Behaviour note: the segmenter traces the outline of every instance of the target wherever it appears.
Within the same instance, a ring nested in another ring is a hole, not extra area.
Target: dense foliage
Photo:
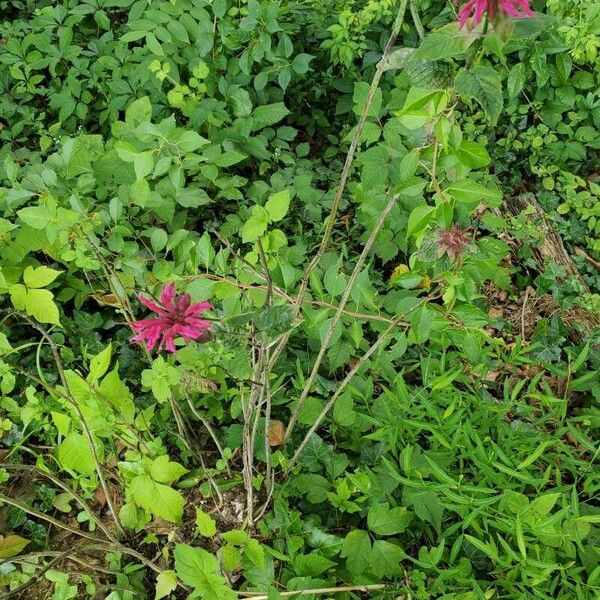
[[[597,466],[600,415],[600,228],[600,4],[594,0],[547,0],[503,2],[474,0],[464,8],[443,0],[0,0],[0,597],[129,600],[137,598],[266,599],[591,599],[600,596],[600,471]],[[545,254],[550,232],[566,250],[563,262]],[[516,197],[529,206],[517,213],[506,208]]]

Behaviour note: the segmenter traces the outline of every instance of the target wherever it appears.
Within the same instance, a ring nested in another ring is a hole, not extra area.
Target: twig
[[[326,594],[330,594],[346,592],[366,592],[386,589],[388,586],[384,584],[371,584],[369,585],[346,586],[323,588],[305,590],[278,592],[280,596],[286,597],[303,596],[317,594],[317,595]],[[259,593],[240,591],[235,592],[240,596],[248,598],[251,600],[268,600],[269,596]]]
[[[29,318],[26,314],[18,312],[33,328],[40,332],[50,346],[62,385],[65,391],[65,398],[74,408],[80,421],[86,437],[95,466],[101,486],[102,486],[111,515],[120,534],[124,535],[125,533],[119,521],[110,492],[106,483],[97,454],[93,437],[86,420],[77,402],[70,389],[65,373],[64,368],[57,345],[44,328],[40,326]]]
[[[22,510],[27,513],[35,517],[48,522],[57,527],[65,530],[71,533],[99,543],[106,543],[106,541],[82,530],[73,528],[50,516],[35,510],[18,501],[8,497],[1,493],[0,494],[0,502],[4,502]]]
[[[425,31],[420,18],[417,8],[416,4],[416,0],[410,0],[410,10],[413,21],[418,34],[421,41],[425,38]]]
[[[310,263],[301,281],[297,299],[296,316],[298,316],[310,281],[310,276],[321,260],[328,247],[339,208],[346,186],[356,151],[382,76],[386,66],[388,57],[397,38],[404,20],[408,0],[401,0],[401,4],[391,30],[389,38],[381,59],[377,65],[364,106],[353,135],[342,171],[338,187],[332,203],[324,234],[316,254]],[[282,337],[271,358],[271,365],[275,364],[283,351],[292,333],[291,329]]]
[[[335,392],[331,398],[326,404],[306,434],[303,440],[284,470],[284,475],[289,474],[314,432],[318,429],[338,398],[346,388],[355,375],[363,366],[373,353],[375,353],[383,344],[386,340],[387,336],[392,332],[400,321],[415,309],[431,299],[431,297],[425,297],[417,304],[404,312],[382,333],[371,347],[367,351],[356,363],[338,386]]]
[[[525,323],[526,309],[529,296],[529,287],[527,287],[525,291],[522,307],[521,314],[521,338],[524,343],[526,341],[525,332]]]
[[[40,570],[33,575],[29,580],[22,585],[12,590],[4,592],[2,598],[6,599],[20,594],[25,590],[31,586],[56,564],[69,556],[75,550],[71,549],[61,553],[52,560]]]
[[[396,194],[388,203],[380,215],[378,220],[373,228],[349,279],[335,314],[332,318],[328,328],[322,340],[320,349],[310,374],[304,386],[290,419],[284,438],[284,443],[288,440],[293,430],[299,415],[316,379],[321,364],[340,318],[352,291],[354,284],[364,265],[378,234],[382,227],[387,217],[395,205],[398,199]],[[393,320],[393,326],[397,325],[399,321]]]
[[[576,255],[582,257],[590,264],[595,267],[595,268],[600,270],[600,261],[595,260],[595,259],[588,254],[583,249],[579,247],[574,247],[574,251]]]
[[[190,409],[194,415],[203,425],[206,429],[214,443],[221,457],[226,463],[227,467],[228,476],[231,477],[232,475],[229,466],[225,457],[223,448],[218,437],[216,433],[210,424],[195,407],[192,400],[190,395],[184,389],[184,394],[188,403]]]

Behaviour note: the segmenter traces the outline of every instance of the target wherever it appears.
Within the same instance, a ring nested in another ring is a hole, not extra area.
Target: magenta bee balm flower
[[[465,26],[470,18],[472,27],[480,23],[484,14],[487,14],[489,20],[491,21],[502,13],[515,18],[530,17],[534,15],[528,0],[468,0],[461,8],[459,12],[459,22],[461,28]],[[455,4],[459,1],[455,0]]]
[[[189,294],[176,295],[174,283],[170,283],[161,291],[160,303],[143,296],[138,297],[139,301],[159,316],[156,318],[148,318],[130,323],[135,335],[131,338],[134,342],[145,345],[148,350],[152,350],[157,344],[159,352],[163,347],[170,352],[175,352],[174,339],[181,337],[185,342],[206,340],[210,338],[209,330],[211,326],[210,322],[199,317],[203,312],[212,308],[210,304],[206,302],[191,304]]]

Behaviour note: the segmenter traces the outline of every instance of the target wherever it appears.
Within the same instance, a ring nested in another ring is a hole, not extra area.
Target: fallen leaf
[[[31,541],[16,535],[10,535],[0,540],[0,558],[10,558],[19,554]]]
[[[285,435],[285,426],[281,421],[277,420],[272,420],[270,424],[269,431],[268,442],[270,446],[279,446],[283,443]]]

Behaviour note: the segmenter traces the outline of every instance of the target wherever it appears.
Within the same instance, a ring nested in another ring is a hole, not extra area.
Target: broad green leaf
[[[155,481],[169,485],[178,479],[183,475],[189,471],[180,464],[174,461],[170,461],[168,455],[163,455],[156,458],[150,466],[150,474]]]
[[[200,507],[196,507],[196,513],[195,524],[201,536],[211,538],[215,536],[217,531],[216,521],[208,514],[203,511]]]
[[[286,189],[271,195],[268,199],[264,207],[268,214],[270,221],[275,222],[280,221],[287,214],[290,203],[290,192]]]
[[[71,432],[63,441],[59,446],[57,452],[57,458],[62,467],[88,476],[94,474],[95,466],[93,456],[86,437],[76,432]]]
[[[502,111],[503,107],[502,85],[498,71],[490,67],[482,66],[477,66],[471,71],[462,68],[455,77],[455,88],[460,95],[471,97],[477,101],[486,113],[491,124],[495,125]]]
[[[252,126],[252,131],[256,131],[275,124],[279,122],[289,114],[289,111],[282,102],[281,102],[260,106],[255,108],[251,116]]]
[[[0,540],[0,558],[5,559],[13,557],[19,554],[31,541],[16,535],[8,535]]]
[[[29,289],[21,284],[14,284],[9,289],[13,306],[19,310],[24,310],[28,315],[32,316],[39,322],[60,325],[59,318],[59,311],[53,299],[53,295],[50,291],[43,289]]]
[[[202,600],[237,600],[237,595],[226,585],[226,581],[219,573],[219,565],[216,557],[203,549],[184,544],[177,544],[174,551],[175,567],[178,577],[186,584],[194,588]]]
[[[428,224],[433,216],[434,211],[436,210],[434,206],[422,205],[414,208],[411,213],[408,219],[406,237],[408,238],[420,234]]]
[[[158,575],[156,584],[154,600],[160,600],[167,596],[177,588],[177,577],[175,571],[167,570],[168,571],[163,571]]]
[[[57,278],[63,271],[56,270],[43,266],[33,268],[29,266],[24,269],[23,277],[25,284],[28,288],[41,288],[47,286]]]
[[[383,540],[376,540],[373,545],[370,561],[370,570],[375,576],[387,579],[390,579],[401,574],[402,570],[400,563],[406,556],[404,551],[399,546]]]
[[[258,206],[254,206],[252,212],[252,216],[247,219],[242,228],[242,242],[252,242],[259,238],[266,232],[269,222],[269,216],[266,210],[262,207]]]
[[[466,51],[475,40],[482,35],[478,31],[465,28],[460,28],[456,21],[428,34],[411,57],[411,60],[427,59],[432,60],[445,59],[462,54]]]
[[[474,208],[480,203],[483,202],[489,206],[494,207],[498,207],[502,201],[502,195],[500,191],[494,187],[490,189],[470,179],[464,179],[452,183],[445,191],[458,201],[470,205]]]
[[[91,359],[88,380],[91,382],[95,382],[107,372],[110,363],[112,352],[112,345],[110,342],[104,350],[103,350]]]
[[[393,535],[404,532],[412,520],[412,516],[405,507],[395,507],[390,509],[388,503],[379,503],[374,505],[369,509],[368,518],[368,525],[370,530],[379,535]]]
[[[136,504],[156,516],[171,522],[179,523],[183,515],[184,503],[184,498],[179,492],[166,485],[155,482],[150,476],[146,474],[135,476],[128,487]]]
[[[368,532],[361,530],[353,530],[348,533],[345,538],[342,546],[341,557],[347,559],[347,566],[350,572],[358,576],[367,569],[371,561],[372,551],[370,538]]]
[[[456,150],[456,155],[462,164],[472,169],[475,169],[487,166],[490,162],[490,157],[485,148],[479,144],[473,141],[463,140],[460,145]]]
[[[37,206],[33,207],[28,207],[17,211],[19,218],[25,223],[31,227],[38,230],[44,229],[53,219],[53,217],[49,210],[46,206]]]
[[[143,179],[152,172],[154,165],[154,159],[152,151],[144,151],[136,155],[134,159],[134,168],[137,180]]]
[[[510,69],[507,79],[507,91],[509,100],[515,99],[520,93],[523,90],[526,79],[526,68],[524,62],[519,62]]]

